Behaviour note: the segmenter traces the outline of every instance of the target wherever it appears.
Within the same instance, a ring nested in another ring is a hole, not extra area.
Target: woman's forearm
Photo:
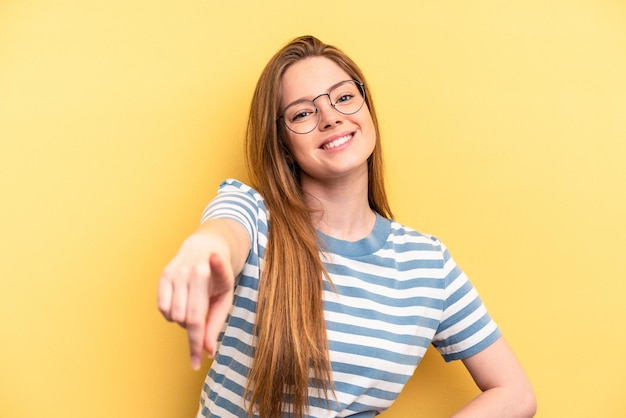
[[[533,417],[536,412],[536,400],[532,386],[524,370],[506,341],[501,337],[490,346],[478,353],[463,360],[463,362],[482,393],[475,398],[457,413],[452,416],[456,418],[466,418],[475,417],[486,418],[491,417],[504,418]]]
[[[533,417],[536,412],[536,400],[533,392],[527,390],[523,391],[500,387],[496,387],[483,392],[475,398],[463,408],[452,416],[452,418],[524,418]]]

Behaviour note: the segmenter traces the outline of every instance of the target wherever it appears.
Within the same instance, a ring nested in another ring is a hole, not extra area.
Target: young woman
[[[343,52],[308,35],[291,41],[270,60],[259,79],[252,101],[246,140],[247,160],[251,186],[232,179],[225,181],[203,214],[201,226],[183,244],[160,278],[158,304],[165,318],[178,323],[187,329],[193,368],[198,369],[205,349],[214,360],[203,388],[198,416],[323,417],[374,416],[390,407],[421,360],[430,343],[448,360],[461,359],[483,392],[454,416],[461,417],[533,417],[536,408],[533,390],[523,370],[471,284],[439,240],[394,222],[385,193],[379,131],[372,99],[362,72]]]

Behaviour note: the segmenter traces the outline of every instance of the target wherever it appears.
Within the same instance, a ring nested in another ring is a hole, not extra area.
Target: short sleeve
[[[260,207],[264,207],[262,198],[255,190],[237,180],[229,179],[220,184],[217,195],[207,206],[203,212],[201,218],[201,223],[211,219],[230,219],[239,222],[246,230],[249,236],[251,244],[255,242],[255,237],[258,231]]]
[[[496,324],[489,314],[478,293],[466,275],[458,266],[450,255],[448,249],[441,243],[445,284],[445,298],[442,318],[432,342],[433,346],[440,352],[446,361],[464,359],[481,351],[493,343],[500,337],[501,333]]]

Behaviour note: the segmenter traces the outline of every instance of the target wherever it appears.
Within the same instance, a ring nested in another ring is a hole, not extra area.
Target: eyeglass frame
[[[287,129],[296,134],[303,135],[307,134],[313,131],[318,127],[321,120],[319,109],[315,103],[316,100],[323,96],[327,96],[330,104],[338,113],[345,115],[352,115],[358,113],[366,102],[366,96],[365,83],[355,79],[346,79],[348,80],[343,80],[330,87],[326,93],[323,93],[310,100],[298,100],[288,105],[280,116],[276,120],[277,124],[281,118],[283,120],[283,124]],[[312,102],[317,118],[317,122],[313,128],[306,132],[297,132],[288,126],[284,118],[285,114],[284,112],[293,104],[297,103],[300,102]],[[347,113],[342,112],[337,108],[330,95],[330,91],[340,85],[350,81],[355,82],[360,90],[363,101],[359,108],[353,112]]]

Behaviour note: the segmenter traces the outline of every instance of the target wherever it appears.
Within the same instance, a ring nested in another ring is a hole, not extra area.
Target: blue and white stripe
[[[374,230],[370,236],[357,242],[342,241],[319,233],[325,247],[320,254],[333,284],[324,281],[323,297],[335,396],[328,405],[325,399],[320,399],[316,389],[310,388],[309,417],[370,417],[387,409],[397,397],[432,343],[447,361],[465,358],[484,349],[500,336],[500,332],[486,310],[475,289],[451,257],[446,247],[437,239],[378,216]],[[221,337],[221,344],[202,391],[198,417],[223,417],[246,416],[243,394],[255,344],[252,332],[255,320],[259,274],[267,241],[268,215],[263,199],[258,192],[236,180],[229,179],[221,185],[217,196],[207,207],[201,219],[224,218],[238,220],[247,231],[253,245],[242,273],[238,279],[233,306]]]

